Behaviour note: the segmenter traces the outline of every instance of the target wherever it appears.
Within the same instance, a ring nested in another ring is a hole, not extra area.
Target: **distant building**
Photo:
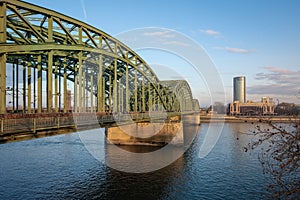
[[[237,101],[241,103],[245,103],[246,101],[246,77],[244,76],[240,76],[238,77],[234,77],[233,80],[233,102]]]
[[[245,103],[240,103],[239,101],[235,101],[232,103],[230,103],[230,115],[274,115],[274,103],[273,98],[265,97],[263,97],[261,101],[262,102],[255,102],[249,101]]]
[[[275,111],[278,115],[300,115],[300,105],[297,105],[293,103],[289,103],[284,102],[280,103],[276,106]]]

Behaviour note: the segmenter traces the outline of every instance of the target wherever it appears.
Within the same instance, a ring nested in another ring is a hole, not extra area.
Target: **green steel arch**
[[[189,85],[187,81],[185,80],[169,80],[165,81],[161,81],[161,84],[163,88],[164,97],[166,102],[167,102],[167,110],[170,111],[181,112],[192,111],[194,110],[193,105],[193,99],[191,90]]]
[[[24,72],[23,83],[23,108],[27,107],[28,112],[31,110],[32,92],[37,93],[37,111],[42,113],[43,99],[42,88],[47,90],[46,99],[47,111],[59,110],[61,95],[67,102],[67,80],[74,82],[74,111],[81,112],[86,111],[86,109],[95,109],[99,112],[105,111],[107,108],[111,111],[129,110],[130,106],[129,98],[134,95],[137,100],[138,83],[142,83],[148,87],[148,92],[156,97],[151,101],[165,105],[162,99],[158,86],[159,79],[144,60],[131,49],[116,39],[100,30],[89,25],[57,12],[21,1],[13,0],[0,0],[0,53],[1,71],[0,96],[1,102],[5,102],[7,89],[5,75],[6,77],[6,64],[10,63],[14,70],[19,70],[20,65]],[[90,94],[90,102],[97,101],[96,106],[92,105],[87,106],[87,98],[84,90],[88,90]],[[0,113],[5,113],[5,104],[0,108]],[[47,79],[47,86],[43,88],[43,79]],[[36,89],[32,89],[33,81],[37,83]],[[17,85],[9,86],[15,91],[18,86],[18,82]],[[63,85],[63,92],[59,91],[59,85]],[[137,111],[138,106],[134,105],[132,110]],[[121,99],[124,106],[119,107]],[[64,111],[67,111],[66,102],[64,106]],[[28,80],[35,76],[37,80]],[[122,90],[125,97],[120,97]],[[92,99],[95,94],[97,100]],[[125,77],[120,82],[120,77]],[[18,102],[13,105],[18,107]],[[136,99],[133,103],[137,104]],[[63,84],[61,82],[63,78]]]
[[[196,111],[200,112],[200,104],[198,99],[193,99],[193,110]]]
[[[187,82],[182,80],[160,81],[147,63],[131,49],[116,39],[104,32],[83,22],[54,11],[18,0],[0,0],[0,114],[6,113],[7,93],[11,96],[12,111],[17,113],[21,110],[26,113],[57,112],[140,112],[163,109],[170,111],[193,111],[193,100],[191,90]],[[7,84],[7,77],[11,78],[11,84]],[[21,99],[22,105],[18,105]]]

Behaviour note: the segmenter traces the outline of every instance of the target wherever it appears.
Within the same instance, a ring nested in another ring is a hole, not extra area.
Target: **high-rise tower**
[[[246,77],[244,76],[240,76],[238,77],[234,77],[233,80],[233,101],[239,101],[241,103],[245,103],[246,101]]]

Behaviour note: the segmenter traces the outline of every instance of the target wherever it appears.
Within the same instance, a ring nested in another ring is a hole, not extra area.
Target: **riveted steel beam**
[[[37,82],[38,88],[37,94],[38,112],[42,112],[42,82],[43,72],[45,72],[47,85],[46,98],[48,112],[52,112],[54,103],[54,110],[58,113],[60,104],[60,79],[63,78],[63,92],[64,112],[68,111],[67,104],[67,80],[73,82],[74,93],[73,102],[75,112],[88,111],[82,107],[91,107],[90,112],[94,110],[94,100],[97,106],[97,111],[102,112],[106,110],[126,112],[135,111],[148,111],[155,104],[160,104],[167,110],[177,108],[180,102],[186,111],[194,107],[190,100],[192,96],[187,83],[177,82],[173,92],[163,85],[147,63],[131,49],[116,39],[104,32],[85,23],[48,9],[24,2],[15,0],[0,0],[0,62],[1,66],[0,98],[4,101],[6,82],[5,78],[6,72],[6,63],[13,63],[17,60],[20,64],[27,63],[27,78],[30,79],[31,73],[31,68],[37,69],[38,78]],[[27,110],[30,110],[31,93],[28,97],[31,85],[28,79],[25,94],[27,90]],[[5,112],[5,106],[0,108],[0,112]],[[54,77],[54,93],[52,82]],[[183,96],[177,97],[176,93]]]
[[[31,74],[32,70],[31,63],[28,63],[27,70],[27,112],[30,113],[31,113],[32,109],[32,100],[31,102],[32,98],[32,86],[31,88],[32,82],[32,72]]]
[[[2,114],[6,113],[6,52],[2,52],[4,53],[0,53],[0,103],[0,114]],[[4,2],[0,2],[0,43],[6,43],[7,36],[6,33],[6,3]]]
[[[52,79],[54,77],[52,77],[53,57],[53,52],[52,50],[48,52],[48,56],[47,71],[47,111],[50,112],[54,112],[52,111],[53,105],[53,99],[52,82],[53,84]]]
[[[5,114],[6,112],[6,54],[0,54],[0,103],[0,114]]]
[[[66,58],[64,58],[63,71],[64,69],[63,78],[63,84],[64,88],[63,89],[63,98],[64,106],[63,110],[65,114],[68,110],[69,111],[71,105],[68,104],[71,102],[68,102],[72,99],[67,99],[68,98],[67,77],[67,69]],[[68,97],[70,98],[70,96]]]
[[[42,56],[40,55],[38,55],[38,61],[37,65],[38,73],[38,93],[37,91],[38,100],[37,98],[38,103],[38,107],[37,112],[40,113],[42,112]]]

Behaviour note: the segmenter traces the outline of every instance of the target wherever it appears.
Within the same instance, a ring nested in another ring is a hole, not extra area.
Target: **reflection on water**
[[[89,198],[108,199],[261,199],[265,189],[265,184],[260,164],[255,153],[245,153],[242,147],[248,143],[249,136],[242,133],[252,128],[246,124],[239,123],[233,124],[225,124],[222,134],[213,150],[203,159],[199,159],[199,150],[208,127],[213,129],[219,124],[201,124],[200,130],[190,148],[174,162],[166,167],[152,172],[139,174],[122,172],[108,167],[94,158],[83,145],[77,133],[6,144],[0,145],[0,181],[0,193],[1,199],[35,199],[39,198],[48,199],[64,199],[68,198],[85,199]],[[103,143],[101,146],[103,154],[108,159],[112,153],[111,149]],[[120,157],[121,162],[129,164],[134,161],[132,157]],[[162,162],[158,160],[142,160],[145,165],[154,162]],[[134,151],[141,151],[141,147],[127,147]]]
[[[169,123],[168,128],[159,130],[161,137],[167,136],[173,138],[170,143],[159,148],[141,147],[137,146],[109,145],[111,144],[104,145],[103,139],[104,137],[104,131],[100,129],[97,130],[87,131],[79,133],[80,138],[86,148],[95,158],[111,168],[128,173],[145,173],[155,171],[165,167],[169,165],[182,156],[185,151],[191,144],[191,143],[199,131],[199,126],[196,122],[198,116],[191,115],[185,118],[179,130],[173,128],[174,123]],[[116,135],[122,138],[132,134],[130,131],[135,131],[135,128],[130,128],[126,130],[127,132],[122,131],[121,137],[119,134],[120,129],[118,126],[117,130],[114,128],[109,131],[111,131],[110,135],[113,135],[116,130]],[[182,143],[172,142],[181,136]],[[135,138],[131,138],[131,144],[135,144]],[[149,128],[151,128],[156,123],[152,123]],[[100,139],[99,135],[101,132],[103,136]],[[109,136],[110,140],[113,136]],[[176,127],[179,125],[176,122]],[[183,141],[183,134],[185,139]]]

